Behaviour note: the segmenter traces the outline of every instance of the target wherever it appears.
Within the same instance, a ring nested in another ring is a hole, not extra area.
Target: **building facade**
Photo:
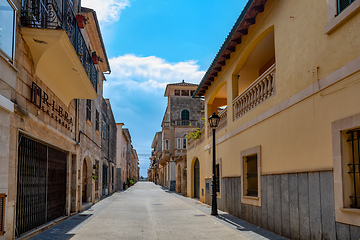
[[[150,165],[148,171],[148,181],[154,182],[156,184],[160,184],[159,166],[160,156],[162,152],[162,132],[157,132],[154,137],[151,147],[153,149],[151,154],[150,161]]]
[[[172,191],[176,191],[180,193],[184,193],[187,185],[186,170],[186,158],[188,133],[194,131],[194,129],[202,127],[201,116],[202,118],[202,108],[203,104],[201,99],[196,99],[192,98],[198,85],[196,84],[187,83],[183,80],[182,82],[167,85],[164,96],[168,98],[168,102],[161,126],[162,126],[161,139],[161,153],[158,158],[159,159],[158,163],[160,184]]]
[[[124,124],[122,123],[117,123],[117,144],[116,149],[117,147],[116,173],[117,175],[116,180],[116,184],[117,190],[126,190],[129,186],[129,185],[133,184],[139,180],[139,162],[138,157],[136,151],[133,147],[130,133],[127,128],[123,128]]]
[[[358,27],[360,20],[360,1],[283,1],[249,0],[234,26],[199,85],[194,95],[205,98],[205,115],[207,119],[214,111],[222,118],[216,132],[216,171],[219,184],[217,199],[219,208],[254,224],[292,239],[358,239],[360,235],[359,191],[358,154],[359,118],[360,110],[355,103],[359,100],[360,82],[360,44]],[[209,127],[205,126],[203,140],[192,140],[192,149],[188,151],[188,196],[199,197],[201,201],[211,204],[212,151],[212,135]]]
[[[0,200],[1,204],[0,219],[0,239],[12,239],[26,235],[50,222],[54,222],[81,210],[85,202],[91,204],[97,201],[95,187],[95,162],[101,160],[101,139],[95,128],[95,110],[101,112],[103,73],[110,72],[110,69],[95,12],[91,9],[81,8],[80,1],[34,1],[2,0],[0,4],[0,93],[1,141]],[[88,23],[84,27],[84,22],[77,20],[77,16],[85,17]],[[87,114],[90,106],[91,117]],[[102,61],[97,61],[100,55]]]

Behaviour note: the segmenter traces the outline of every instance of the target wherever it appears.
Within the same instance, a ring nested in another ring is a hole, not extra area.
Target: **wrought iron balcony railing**
[[[23,26],[34,28],[57,29],[61,29],[65,30],[90,80],[96,92],[97,90],[97,79],[98,75],[97,70],[92,60],[91,54],[87,46],[76,20],[76,16],[73,10],[73,0],[24,0],[23,2],[21,18],[21,22]]]

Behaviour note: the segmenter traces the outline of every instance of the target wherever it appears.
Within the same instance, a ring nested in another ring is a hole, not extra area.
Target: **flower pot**
[[[76,15],[76,18],[79,28],[83,29],[85,26],[85,16],[81,15]]]
[[[98,64],[99,60],[99,57],[96,55],[92,55],[92,60],[94,64]]]

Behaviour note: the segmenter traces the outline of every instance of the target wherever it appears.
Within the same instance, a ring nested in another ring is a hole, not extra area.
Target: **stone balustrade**
[[[233,103],[234,120],[239,118],[275,94],[275,73],[276,67],[274,63],[269,69],[268,69],[258,78],[247,88],[239,95],[233,100],[232,105]]]

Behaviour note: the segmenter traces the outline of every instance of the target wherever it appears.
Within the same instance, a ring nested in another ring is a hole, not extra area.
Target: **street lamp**
[[[209,125],[212,129],[213,133],[213,164],[212,171],[213,169],[212,182],[212,204],[211,215],[218,215],[217,208],[216,189],[217,189],[216,182],[216,163],[215,144],[215,131],[217,126],[218,126],[220,119],[220,117],[213,112],[213,114],[208,118]]]

